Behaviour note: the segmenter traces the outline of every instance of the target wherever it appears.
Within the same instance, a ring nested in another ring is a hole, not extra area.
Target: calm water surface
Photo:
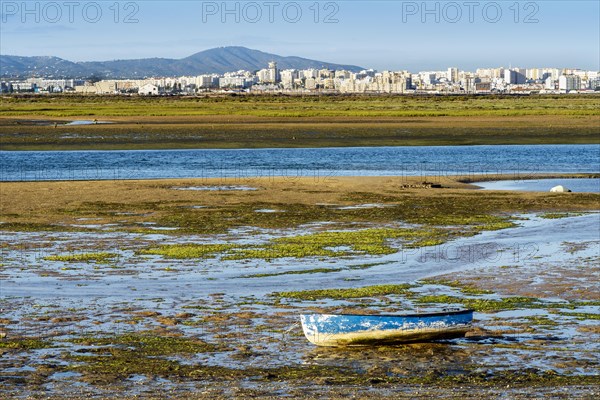
[[[553,186],[561,185],[573,192],[591,192],[600,193],[600,179],[595,178],[593,179],[548,179],[526,180],[492,181],[494,182],[477,182],[476,185],[488,190],[506,190],[529,191],[549,191]]]
[[[500,146],[444,146],[278,149],[196,150],[92,151],[50,151],[0,152],[0,181],[13,181],[120,179],[189,178],[217,177],[304,176],[324,177],[333,176],[365,176],[474,175],[504,173],[513,174],[523,180],[530,174],[545,172],[559,173],[600,172],[600,145],[505,145]]]

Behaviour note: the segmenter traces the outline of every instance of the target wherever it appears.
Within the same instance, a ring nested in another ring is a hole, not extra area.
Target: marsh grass
[[[153,98],[110,96],[63,96],[4,96],[0,106],[0,145],[7,150],[209,148],[318,147],[343,146],[373,146],[574,143],[598,143],[597,129],[600,112],[600,96],[465,96],[461,99],[449,96],[275,96],[196,97],[167,97]],[[91,118],[109,120],[115,123],[81,126],[63,126],[70,120]],[[44,127],[30,121],[46,117],[51,123]]]
[[[380,117],[399,116],[408,117],[431,116],[474,116],[571,115],[599,115],[600,97],[592,95],[566,96],[442,96],[397,96],[391,95],[369,96],[352,95],[324,96],[268,96],[153,97],[95,96],[62,95],[58,96],[4,96],[0,109],[7,116],[33,115],[51,117],[97,116],[196,116],[217,115],[226,116],[237,115],[261,117],[284,117],[289,118],[342,116],[347,117]]]

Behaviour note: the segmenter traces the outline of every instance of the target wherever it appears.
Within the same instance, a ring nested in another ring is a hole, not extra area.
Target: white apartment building
[[[301,70],[299,73],[299,78],[317,78],[318,76],[318,70],[314,69],[308,69],[304,70]]]
[[[576,75],[561,75],[558,80],[559,84],[559,90],[568,92],[572,90],[577,90],[581,89],[581,78]]]
[[[458,68],[452,67],[447,69],[447,76],[448,81],[455,83],[459,81],[459,72]]]
[[[299,74],[297,70],[293,69],[288,69],[286,70],[282,70],[280,73],[281,83],[284,89],[290,89],[294,88],[299,77]]]
[[[195,78],[195,82],[194,82],[197,88],[208,88],[217,87],[219,83],[219,79],[218,75],[200,75]]]

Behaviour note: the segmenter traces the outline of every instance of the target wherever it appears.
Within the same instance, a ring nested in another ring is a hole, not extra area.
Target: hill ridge
[[[95,61],[75,62],[52,56],[34,56],[30,57],[22,56],[0,55],[0,75],[4,78],[23,78],[37,76],[60,78],[87,78],[92,76],[107,79],[114,78],[129,78],[138,79],[146,77],[167,76],[190,76],[213,73],[220,74],[242,70],[255,71],[267,67],[268,62],[273,61],[277,62],[280,69],[297,69],[318,68],[343,69],[356,72],[365,68],[354,65],[345,65],[315,60],[294,56],[282,56],[240,46],[224,46],[201,51],[180,59],[173,59],[157,57],[138,59],[124,59],[105,61]]]

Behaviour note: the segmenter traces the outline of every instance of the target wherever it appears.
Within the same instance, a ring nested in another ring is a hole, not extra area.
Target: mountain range
[[[51,56],[26,57],[20,56],[0,55],[0,77],[7,78],[46,77],[59,78],[88,78],[92,77],[105,79],[112,78],[138,78],[164,76],[191,76],[214,73],[221,74],[241,70],[255,71],[261,69],[266,68],[269,62],[276,61],[279,69],[301,69],[316,68],[341,69],[357,72],[365,68],[353,65],[343,65],[291,56],[286,57],[237,46],[215,48],[199,52],[188,57],[180,59],[156,58],[104,61],[80,62],[74,62]]]

